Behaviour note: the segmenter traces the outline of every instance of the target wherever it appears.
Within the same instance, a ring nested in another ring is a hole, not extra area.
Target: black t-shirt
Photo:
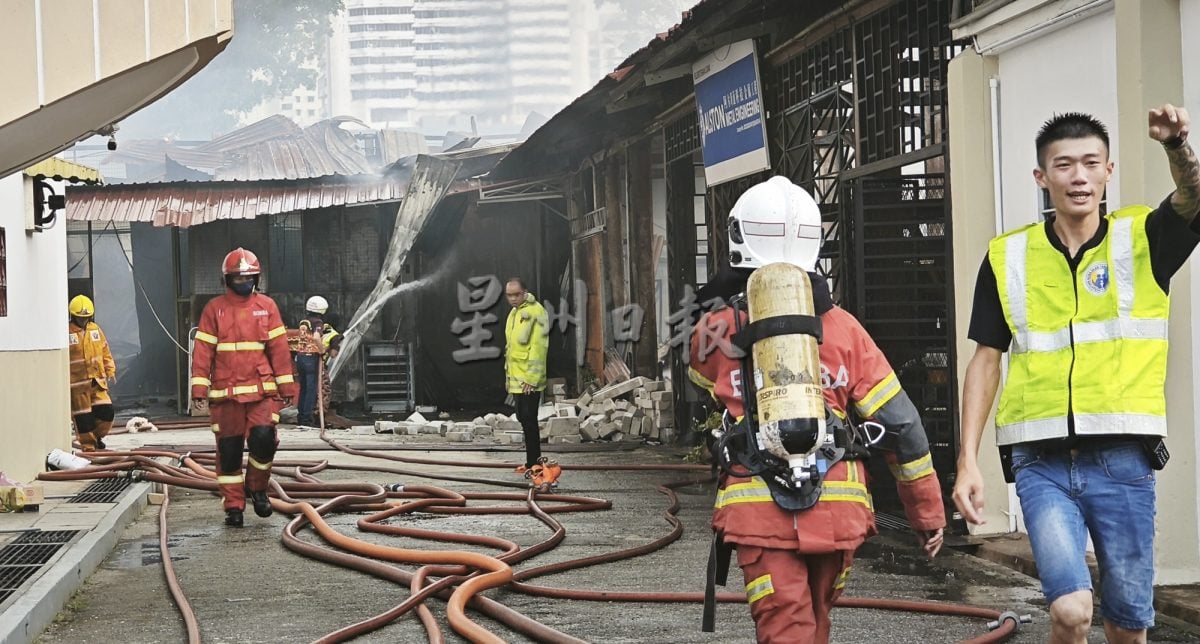
[[[1164,293],[1169,292],[1169,280],[1182,266],[1200,241],[1200,216],[1194,217],[1190,224],[1173,211],[1169,196],[1147,217],[1146,226],[1152,272]],[[995,275],[986,253],[977,277],[968,337],[980,344],[1007,352],[1011,344],[1012,336],[1003,313]],[[1072,257],[1053,229],[1053,218],[1045,222],[1046,233],[1052,245],[1062,252],[1073,272],[1077,269],[1085,251],[1099,245],[1107,234],[1108,220],[1102,216],[1096,235],[1080,248],[1076,256]],[[1050,441],[1038,441],[1049,445],[1073,445],[1078,441],[1054,439]],[[1073,416],[1068,418],[1069,436],[1074,437]]]

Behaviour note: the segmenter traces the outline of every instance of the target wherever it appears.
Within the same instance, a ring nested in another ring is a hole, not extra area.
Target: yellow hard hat
[[[69,312],[71,316],[78,317],[92,317],[95,311],[93,301],[86,296],[81,294],[74,297],[69,304]]]

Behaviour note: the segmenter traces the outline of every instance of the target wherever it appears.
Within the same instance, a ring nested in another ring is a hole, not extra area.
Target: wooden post
[[[642,309],[643,315],[639,338],[635,349],[633,370],[634,374],[655,379],[662,377],[657,372],[657,330],[655,289],[654,238],[655,234],[653,211],[651,138],[645,138],[628,147],[629,207],[629,224],[632,301]]]

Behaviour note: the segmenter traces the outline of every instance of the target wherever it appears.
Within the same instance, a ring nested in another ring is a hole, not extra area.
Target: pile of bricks
[[[670,443],[675,439],[673,401],[669,383],[637,377],[601,389],[588,391],[576,400],[565,396],[565,385],[558,383],[548,386],[549,400],[539,408],[540,441],[551,444],[563,444],[602,441],[651,441]],[[515,415],[487,414],[467,422],[429,421],[417,412],[404,421],[377,421],[374,426],[354,427],[355,433],[389,433],[398,435],[417,436],[423,434],[440,435],[450,442],[473,442],[479,438],[501,444],[521,444],[525,441],[522,429]]]
[[[417,436],[425,434],[441,436],[449,442],[460,442],[469,443],[481,438],[494,438],[497,443],[521,443],[523,436],[519,422],[512,416],[506,416],[499,414],[489,414],[483,417],[478,417],[469,422],[429,421],[419,413],[414,413],[404,421],[379,420],[372,426],[354,427],[354,433],[367,434],[373,433],[406,436]]]
[[[432,421],[428,420],[419,413],[414,413],[404,421],[396,421],[380,420],[375,422],[374,426],[366,426],[360,432],[358,427],[351,428],[354,433],[389,433],[397,435],[415,436],[425,434],[448,437],[457,432],[469,431],[474,432],[474,427],[469,423],[458,423],[440,420]]]
[[[644,440],[671,442],[674,437],[674,412],[671,392],[668,383],[637,377],[594,391],[587,392],[575,400],[565,399],[561,385],[551,386],[554,413],[542,428],[542,439],[550,443]]]

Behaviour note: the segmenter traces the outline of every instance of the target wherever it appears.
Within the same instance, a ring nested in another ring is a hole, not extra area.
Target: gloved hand
[[[193,397],[192,400],[192,407],[197,410],[207,410],[209,404],[207,398],[199,397]]]

